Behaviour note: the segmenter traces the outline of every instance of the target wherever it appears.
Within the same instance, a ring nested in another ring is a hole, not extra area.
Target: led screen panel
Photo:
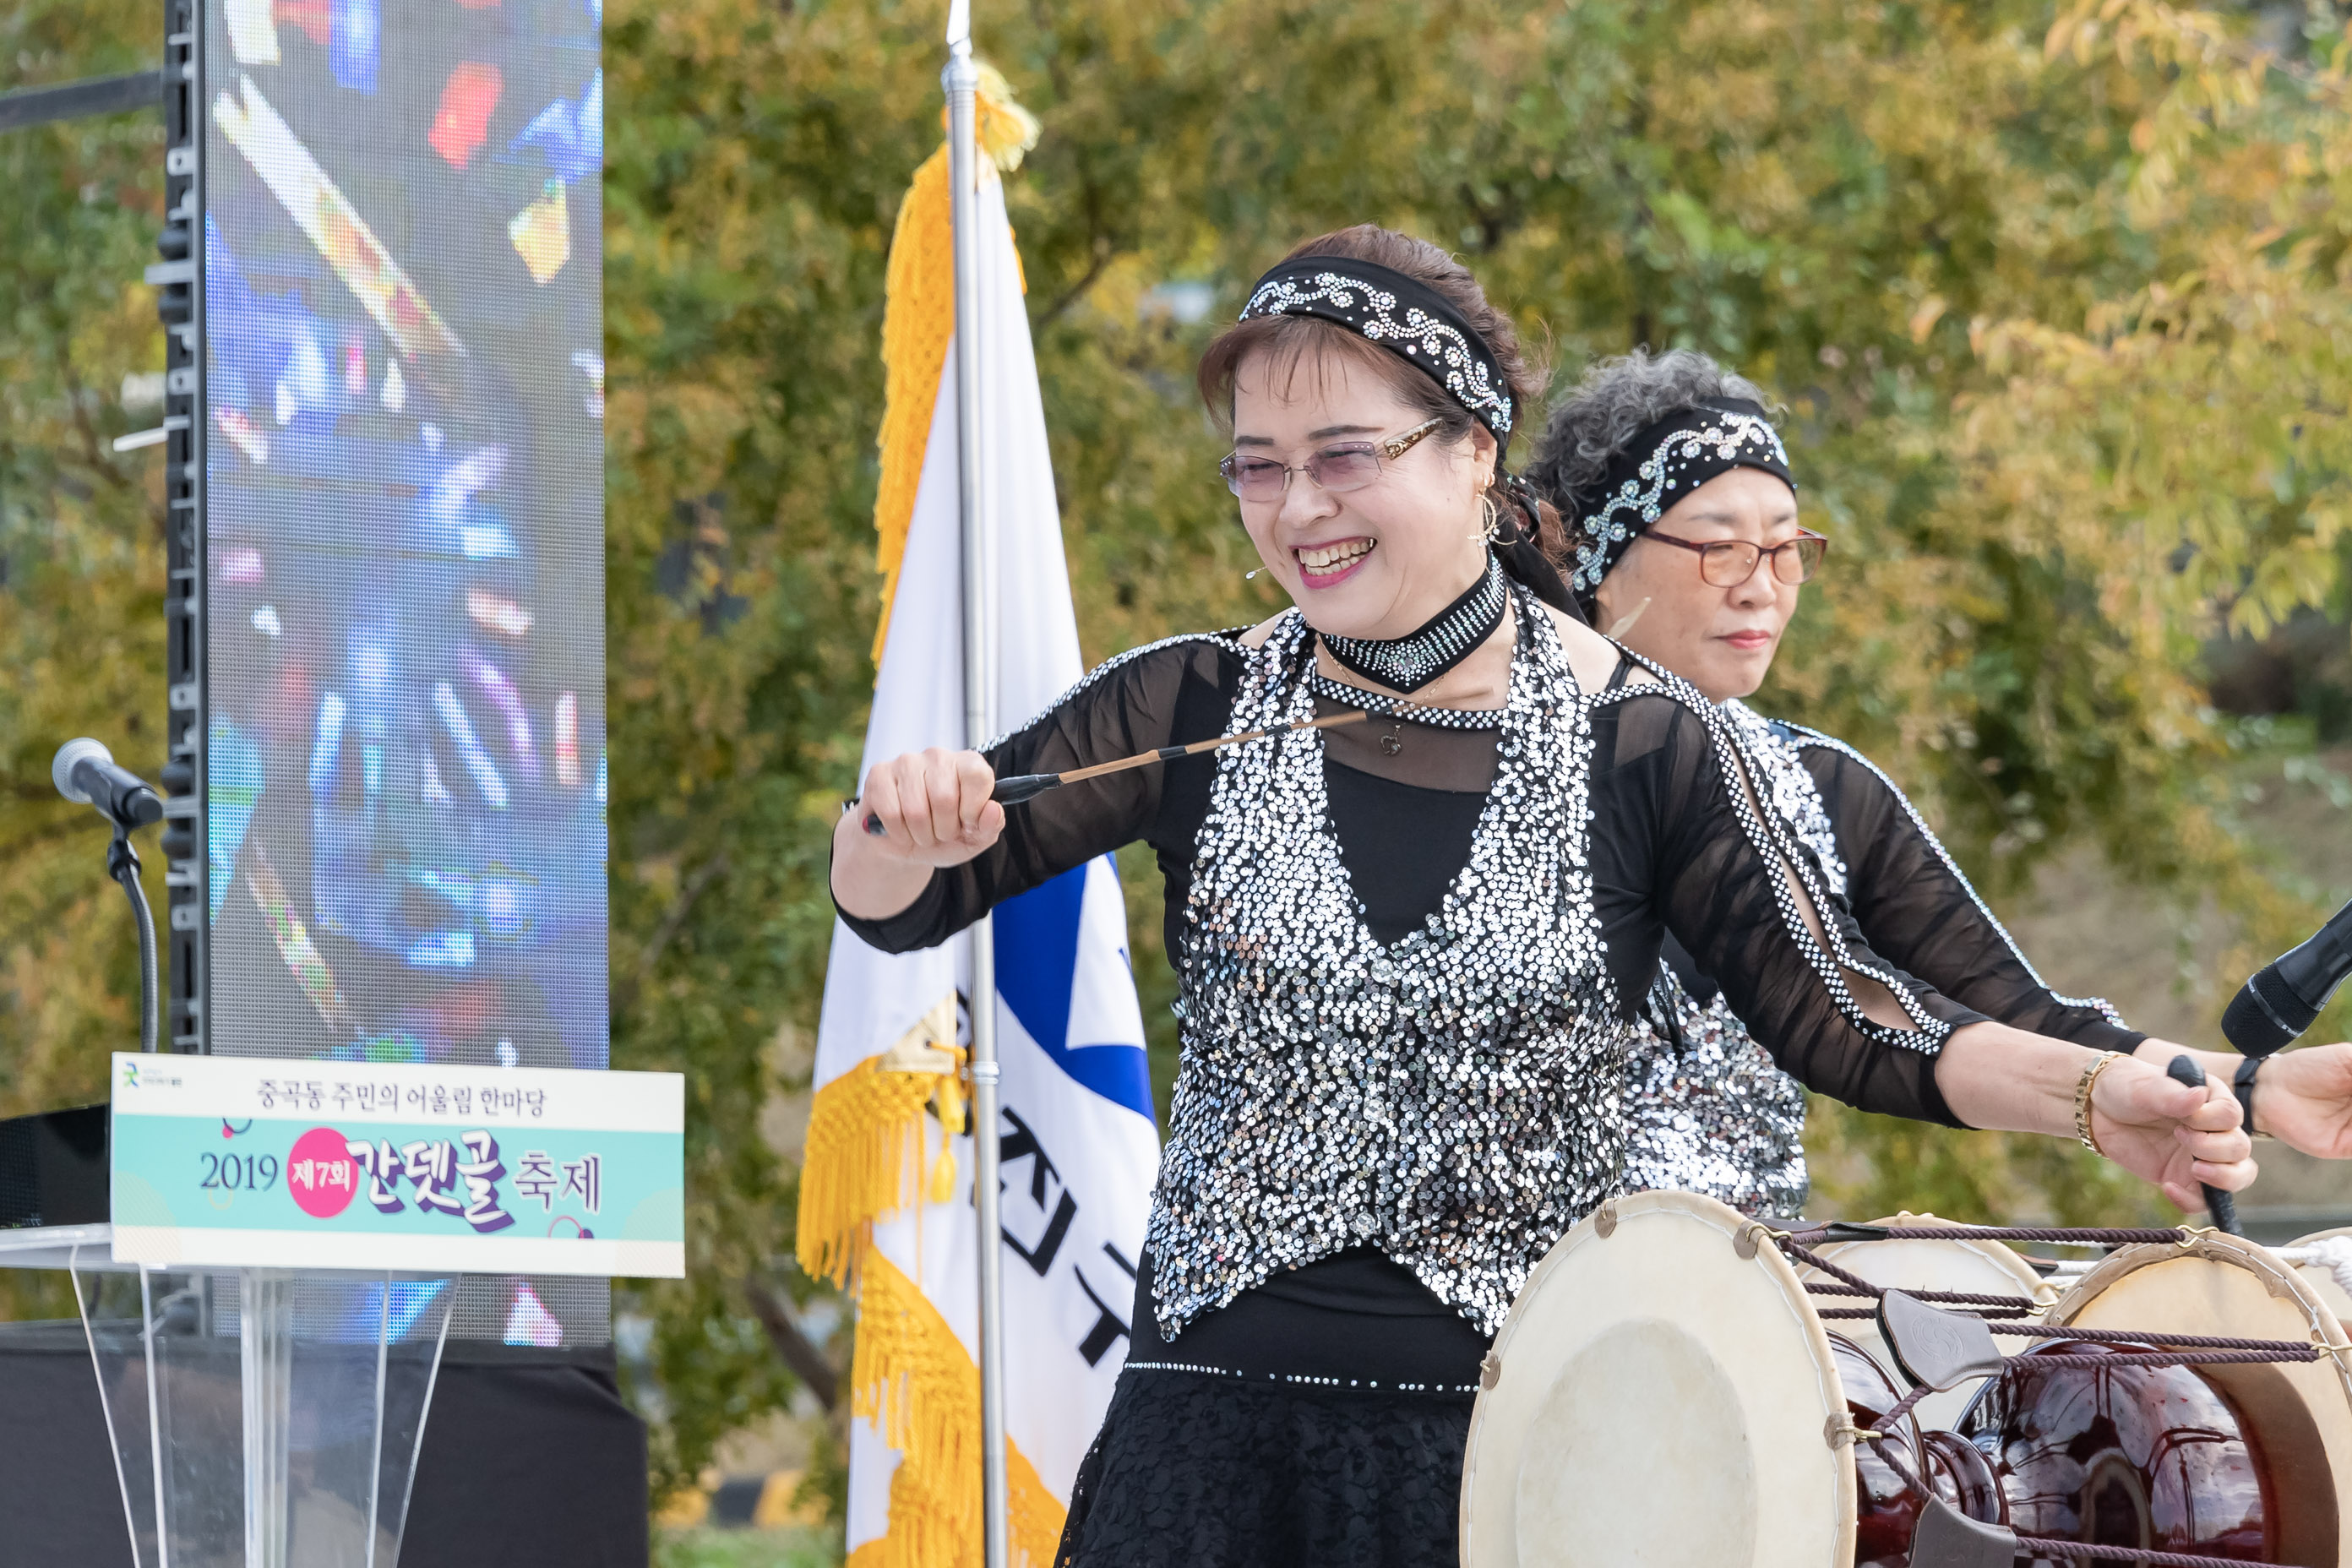
[[[210,921],[205,1022],[212,1051],[232,1054],[591,1067],[606,1065],[605,769],[603,658],[600,0],[205,0],[203,209],[205,894]]]

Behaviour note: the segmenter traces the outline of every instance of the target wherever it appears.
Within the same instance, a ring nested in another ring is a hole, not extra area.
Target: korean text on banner
[[[668,1074],[116,1053],[112,1059],[111,1208],[115,1260],[158,1265],[683,1278],[684,1273],[683,1077]]]

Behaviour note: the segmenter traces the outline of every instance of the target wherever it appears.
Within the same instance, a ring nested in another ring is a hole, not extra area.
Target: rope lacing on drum
[[[2243,1560],[2165,1552],[2156,1549],[2103,1545],[2052,1537],[2018,1533],[2019,1557],[2035,1556],[2093,1562],[2112,1562],[2151,1565],[2155,1568],[2243,1568]]]
[[[1798,1243],[1787,1233],[1775,1233],[1775,1238],[1785,1256],[1830,1276],[1838,1284],[1805,1283],[1809,1293],[1829,1296],[1859,1297],[1876,1301],[1884,1296],[1884,1289],[1838,1266]],[[2038,1310],[2038,1304],[2022,1297],[1923,1290],[1905,1292],[1919,1301],[1972,1307],[1986,1312],[2021,1316]],[[1874,1317],[1873,1309],[1824,1309],[1818,1314],[1826,1319]]]
[[[2167,1228],[2008,1227],[1955,1226],[1866,1226],[1831,1221],[1774,1235],[1816,1245],[1848,1241],[1913,1240],[2017,1241],[2061,1245],[2114,1247],[2137,1244],[2194,1244],[2195,1239],[2213,1234],[2210,1227],[2179,1226]]]
[[[2021,1369],[2096,1369],[2132,1365],[2170,1365],[2317,1361],[2326,1346],[2289,1342],[2066,1328],[2037,1324],[1988,1323],[1988,1331],[2059,1341],[2170,1346],[2169,1350],[2097,1355],[2039,1355],[2016,1360],[1993,1376],[2001,1379]],[[2141,1548],[2103,1545],[2012,1531],[2020,1557],[2145,1564],[2151,1568],[2231,1568],[2237,1560]],[[1902,1239],[2019,1240],[2108,1245],[2156,1242],[2193,1246],[2204,1230],[2184,1226],[2177,1231],[2098,1231],[1905,1226],[1899,1233]],[[1908,1492],[1924,1501],[1937,1495],[1900,1458],[1896,1425],[1936,1389],[1919,1383],[1866,1428],[1833,1428],[1833,1436],[1868,1442]],[[1771,1232],[1785,1255],[1841,1280],[1839,1286],[1807,1285],[1808,1291],[1882,1300],[1886,1292],[1811,1252],[1785,1232]],[[2032,1310],[2035,1305],[2020,1298],[1973,1296],[1951,1292],[1906,1291],[1916,1300]],[[1810,1239],[1860,1240],[1896,1238],[1893,1230],[1862,1226],[1824,1226],[1801,1233]],[[1823,1318],[1876,1316],[1874,1308],[1821,1310]],[[1839,1230],[1877,1235],[1837,1236]]]
[[[1990,1322],[1986,1327],[1992,1333],[2030,1336],[2047,1341],[2075,1341],[2144,1347],[2122,1353],[2099,1356],[2035,1356],[2029,1365],[2039,1368],[2116,1367],[2136,1365],[2227,1364],[2264,1362],[2315,1362],[2321,1358],[2324,1346],[2284,1341],[2070,1328],[2047,1325]],[[1840,1284],[1806,1283],[1809,1293],[1883,1300],[1885,1290],[1820,1257],[1784,1234],[1775,1236],[1785,1255],[1835,1278]],[[2030,1312],[2039,1308],[2023,1298],[1908,1289],[1903,1293],[1923,1302],[1956,1304],[2006,1312]],[[1816,1314],[1824,1319],[1875,1318],[1875,1309],[1825,1309]]]

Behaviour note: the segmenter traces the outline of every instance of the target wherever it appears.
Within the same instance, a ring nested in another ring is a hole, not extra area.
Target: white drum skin
[[[1882,1289],[2015,1296],[2045,1307],[2056,1299],[2057,1293],[2017,1253],[2000,1242],[1898,1237],[1885,1241],[1831,1243],[1809,1248],[1825,1260]],[[1929,1395],[1916,1407],[1922,1427],[1946,1430],[1956,1425],[1974,1393],[1974,1384]],[[1882,1365],[1892,1366],[1895,1361],[1874,1320],[1833,1320],[1829,1326],[1853,1339]],[[1866,1223],[1896,1231],[1907,1226],[1940,1226],[1948,1224],[1929,1214],[1905,1213]],[[1870,1306],[1864,1299],[1818,1297],[1817,1308]],[[1801,1263],[1797,1269],[1801,1280],[1828,1282],[1828,1277]],[[1996,1342],[2011,1352],[2030,1342],[2005,1337]]]
[[[2342,1323],[2299,1271],[2254,1242],[2209,1231],[2184,1244],[2144,1244],[2120,1248],[2079,1279],[2052,1309],[2045,1321],[2058,1326],[2275,1340],[2343,1347],[2347,1340]],[[2263,1443],[2281,1507],[2280,1560],[2317,1568],[2352,1568],[2352,1353],[2333,1347],[2316,1362],[2204,1366],[2199,1371],[2230,1394]]]
[[[1714,1200],[1681,1193],[1645,1193],[1619,1198],[1571,1229],[1533,1271],[1492,1348],[1470,1429],[1461,1501],[1461,1560],[1465,1568],[1850,1568],[1858,1503],[1845,1402],[1828,1339],[1795,1272],[1757,1224]]]

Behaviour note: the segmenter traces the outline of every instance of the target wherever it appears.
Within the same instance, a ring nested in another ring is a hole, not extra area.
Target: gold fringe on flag
[[[808,1273],[846,1286],[862,1263],[875,1220],[902,1209],[919,1196],[929,1203],[945,1203],[954,1194],[955,1162],[945,1139],[924,1180],[925,1107],[929,1106],[946,1135],[965,1132],[964,1050],[955,1046],[957,997],[945,995],[891,1049],[840,1075],[815,1091],[805,1147],[797,1224],[796,1254]]]
[[[886,578],[872,658],[879,667],[921,475],[934,408],[954,327],[952,228],[947,147],[942,146],[919,167],[897,216],[887,270],[883,347],[886,384],[885,412],[878,438],[880,475],[875,509],[877,566]]]
[[[898,215],[887,268],[883,348],[886,380],[885,413],[878,437],[880,476],[875,510],[877,570],[886,576],[872,657],[879,668],[944,366],[954,331],[953,247],[948,149],[943,145],[918,168]],[[976,134],[982,150],[997,169],[1011,172],[1039,139],[1040,122],[1015,100],[1003,74],[983,62],[977,100]]]
[[[889,1049],[825,1084],[814,1096],[803,1169],[796,1252],[808,1272],[848,1287],[857,1307],[851,1411],[874,1422],[901,1460],[891,1479],[888,1532],[850,1552],[847,1568],[970,1568],[982,1560],[980,1379],[971,1357],[921,1289],[872,1244],[872,1224],[922,1196],[934,1205],[953,1198],[956,1167],[946,1142],[925,1175],[927,1104],[948,1134],[965,1131],[964,1052],[956,1046],[956,998],[950,994]],[[883,349],[887,387],[876,507],[877,565],[886,580],[873,656],[880,664],[955,319],[952,230],[948,153],[944,145],[918,169],[896,220],[887,272]],[[1066,1510],[1017,1447],[1007,1441],[1010,1546],[1016,1560],[1046,1568],[1056,1551]],[[982,65],[976,130],[982,151],[998,170],[1011,171],[1038,139],[1039,122],[1015,101],[1003,77]]]
[[[927,1296],[886,1257],[875,1252],[865,1262],[858,1286],[859,1316],[851,1376],[852,1415],[872,1421],[901,1458],[891,1482],[888,1533],[852,1552],[845,1568],[967,1568],[982,1561],[980,1382],[971,1356]],[[1009,1542],[1014,1559],[1047,1568],[1056,1550],[1066,1511],[1045,1486],[1031,1463],[1008,1442]]]

